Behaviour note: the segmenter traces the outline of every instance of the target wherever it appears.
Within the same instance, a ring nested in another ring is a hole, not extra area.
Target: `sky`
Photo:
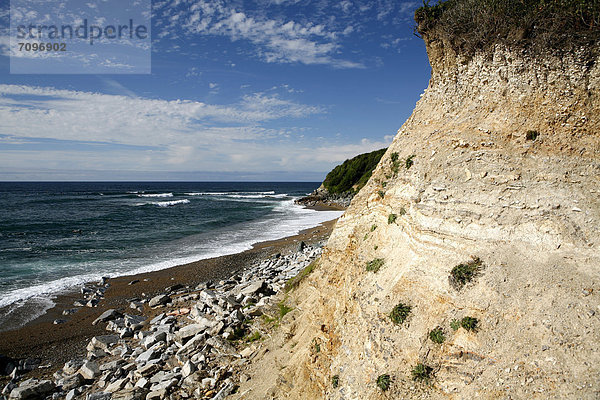
[[[102,68],[90,72],[42,73],[55,59],[67,65],[71,53],[52,54],[38,61],[35,73],[14,74],[15,50],[11,45],[9,32],[11,13],[8,0],[0,0],[0,180],[81,180],[286,181],[320,181],[336,165],[356,155],[388,146],[426,87],[431,74],[423,41],[413,34],[413,15],[420,2],[385,0],[253,0],[239,1],[211,0],[153,0],[151,7],[151,35],[146,43],[151,68],[136,69],[114,61],[100,50],[103,43],[91,45]],[[111,0],[90,0],[83,3],[98,13],[98,5]],[[122,3],[137,2],[141,0],[118,0]]]

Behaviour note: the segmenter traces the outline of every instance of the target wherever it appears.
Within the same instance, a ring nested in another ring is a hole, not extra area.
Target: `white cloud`
[[[324,112],[322,107],[296,103],[276,95],[256,93],[245,96],[238,103],[227,105],[208,104],[184,100],[167,101],[94,93],[14,85],[0,85],[0,171],[52,170],[188,171],[252,172],[271,171],[326,172],[337,163],[360,153],[387,146],[389,137],[377,142],[365,139],[357,143],[341,144],[336,141],[320,140],[302,136],[306,128],[300,127],[272,129],[267,126],[269,121],[294,118],[298,119]],[[30,147],[33,142],[43,143],[43,151]]]
[[[246,13],[227,6],[223,1],[209,1],[201,0],[194,3],[187,15],[178,10],[175,14],[169,14],[168,9],[164,16],[177,22],[177,26],[182,23],[188,34],[214,35],[227,37],[232,41],[247,40],[258,48],[257,54],[265,61],[271,63],[285,63],[320,64],[329,65],[335,68],[364,68],[363,63],[337,58],[339,48],[338,37],[343,33],[328,29],[324,24],[301,23],[290,20],[272,19],[251,16]],[[167,29],[175,32],[176,23],[172,23]]]

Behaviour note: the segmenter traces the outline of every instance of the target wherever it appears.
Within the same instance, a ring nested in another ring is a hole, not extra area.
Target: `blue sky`
[[[431,75],[423,42],[413,34],[413,15],[420,3],[408,1],[257,0],[253,1],[155,0],[152,6],[152,74],[28,74],[10,74],[8,29],[10,12],[7,0],[0,0],[0,180],[297,180],[320,181],[332,167],[357,154],[387,146],[415,106]]]

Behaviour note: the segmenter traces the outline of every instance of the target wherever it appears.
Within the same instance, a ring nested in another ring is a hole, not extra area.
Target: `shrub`
[[[378,225],[373,224],[370,229],[370,232],[372,232],[376,230],[377,226]]]
[[[332,378],[332,384],[333,388],[337,388],[339,385],[339,375],[334,375]]]
[[[323,183],[324,187],[332,194],[350,192],[356,186],[356,190],[360,190],[367,182],[376,166],[387,149],[382,149],[369,153],[359,155],[351,159],[347,160],[342,164],[337,166],[331,171],[327,175]]]
[[[540,134],[538,131],[534,130],[528,130],[526,133],[526,140],[530,140],[532,141],[536,140],[539,136]]]
[[[386,374],[383,374],[377,377],[377,385],[382,391],[386,391],[390,389],[391,380],[390,375]]]
[[[383,260],[385,259],[377,258],[370,261],[366,264],[366,270],[370,272],[378,272],[380,268],[384,265],[385,261]]]
[[[424,5],[415,12],[416,32],[424,36],[432,35],[454,49],[470,56],[477,50],[490,48],[499,43],[509,45],[518,44],[540,50],[557,49],[565,49],[570,45],[585,46],[597,41],[600,36],[600,8],[596,0],[457,0],[438,1],[436,5],[430,5],[428,0],[424,0]]]
[[[445,335],[442,328],[439,326],[429,332],[429,337],[434,343],[439,344],[443,343],[445,340]]]
[[[390,213],[388,217],[388,224],[396,223],[395,222],[397,218],[397,215],[393,213]]]
[[[406,215],[406,211],[404,207],[401,207],[399,211],[399,215],[402,216]]]
[[[368,238],[368,233],[365,233],[364,237],[363,238],[363,239],[365,242]]]
[[[478,257],[474,257],[472,260],[466,263],[457,265],[451,270],[449,278],[450,284],[457,290],[459,290],[474,279],[482,268],[483,263]]]
[[[393,152],[390,156],[391,160],[393,163],[397,162],[399,158],[399,154],[397,152]]]
[[[411,307],[410,305],[406,305],[402,303],[398,303],[392,310],[389,316],[393,323],[398,324],[402,324],[407,318],[411,311]]]
[[[407,158],[405,161],[405,165],[406,169],[410,169],[414,163],[413,160],[414,156],[415,157],[417,156],[413,154],[408,157]]]
[[[385,195],[385,192],[383,190],[379,190],[378,193],[381,199],[383,199]]]
[[[432,368],[425,365],[421,363],[419,363],[411,370],[412,379],[416,381],[427,381],[431,378]]]

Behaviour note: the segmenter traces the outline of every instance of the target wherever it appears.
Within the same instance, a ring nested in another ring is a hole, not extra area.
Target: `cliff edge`
[[[561,398],[600,398],[600,180],[600,63],[598,43],[555,51],[497,42],[467,55],[434,32],[423,34],[432,69],[430,84],[368,181],[336,225],[318,265],[284,300],[295,309],[287,314],[248,369],[249,380],[241,385],[237,398],[359,399],[436,398],[452,399]]]

